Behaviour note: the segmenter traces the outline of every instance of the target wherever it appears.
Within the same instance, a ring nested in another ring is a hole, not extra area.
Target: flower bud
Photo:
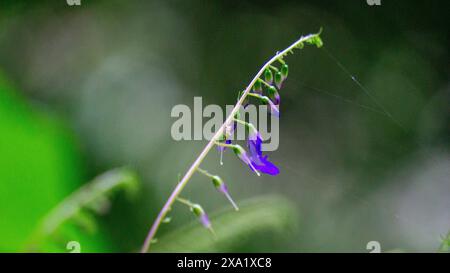
[[[227,139],[224,133],[223,133],[219,136],[218,140],[221,142],[225,141]]]
[[[248,156],[246,151],[239,145],[235,145],[234,144],[233,151],[241,160],[242,161],[249,166],[251,170],[257,174],[259,177],[260,175],[260,174],[256,169]],[[268,100],[270,101],[269,98]]]
[[[212,180],[214,187],[216,187],[218,190],[219,188],[223,183],[223,182],[219,176],[214,176],[213,175]]]
[[[234,153],[239,157],[243,154],[245,154],[245,150],[239,145],[234,145],[233,149],[232,147]]]
[[[315,38],[315,42],[314,40],[316,46],[318,47],[316,48],[321,48],[323,46],[323,42],[321,38],[318,36],[316,36]]]
[[[275,78],[275,84],[279,90],[280,89],[281,89],[283,81],[284,80],[280,71],[278,71],[277,73],[276,71]]]
[[[271,84],[272,84],[273,80],[273,75],[270,69],[267,68],[264,72],[264,78],[266,83]]]
[[[288,66],[287,64],[283,64],[281,67],[281,75],[283,80],[285,80],[287,78],[288,74]]]
[[[280,115],[278,107],[267,97],[263,96],[265,97],[261,97],[261,99],[264,104],[268,104],[270,106],[271,114],[277,117],[281,116]]]
[[[216,189],[220,192],[225,195],[225,196],[229,201],[232,205],[236,211],[240,209],[238,207],[236,204],[229,193],[228,188],[224,182],[223,182],[219,176],[213,176],[212,179],[213,184]]]
[[[253,91],[256,93],[261,94],[262,92],[262,84],[259,79],[255,82],[255,83],[253,87]]]
[[[195,204],[191,207],[191,211],[195,214],[194,215],[198,217],[201,223],[205,228],[210,229],[211,229],[212,225],[207,215],[201,206],[197,204]]]
[[[268,90],[268,93],[269,97],[275,105],[278,105],[280,102],[280,97],[279,93],[275,87],[271,86]],[[281,88],[281,83],[280,86],[279,88]],[[279,73],[278,71],[277,74]]]
[[[319,48],[323,46],[323,42],[319,36],[316,36],[312,37],[310,39],[306,40],[307,43],[312,45],[316,45],[317,48]]]

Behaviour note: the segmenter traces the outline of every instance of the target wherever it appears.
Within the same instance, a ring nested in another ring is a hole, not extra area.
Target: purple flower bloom
[[[279,170],[274,164],[267,160],[267,155],[265,156],[262,155],[261,145],[262,143],[262,139],[258,131],[252,136],[250,136],[248,142],[247,142],[249,150],[250,156],[249,158],[252,163],[252,166],[257,170],[264,173],[274,176],[279,174]]]

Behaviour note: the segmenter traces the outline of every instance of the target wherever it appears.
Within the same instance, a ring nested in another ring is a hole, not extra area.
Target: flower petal
[[[262,140],[259,133],[258,133],[255,140],[249,139],[248,141],[249,155],[250,153],[249,158],[252,163],[252,166],[257,170],[264,173],[275,176],[279,174],[279,169],[274,164],[267,160],[267,155],[265,156],[262,155]]]

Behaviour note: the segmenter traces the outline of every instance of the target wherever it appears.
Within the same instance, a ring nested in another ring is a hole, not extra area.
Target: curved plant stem
[[[233,109],[223,124],[207,144],[185,174],[180,182],[176,186],[158,215],[156,219],[151,227],[143,245],[141,249],[142,254],[148,252],[149,250],[152,239],[154,238],[161,223],[171,209],[172,205],[187,184],[206,156],[222,135],[226,125],[230,123],[241,106],[255,83],[260,77],[262,75],[266,68],[270,67],[274,62],[279,61],[280,63],[284,63],[282,58],[299,46],[305,42],[320,36],[320,31],[319,33],[303,36],[281,52],[279,52],[263,65],[244,91]]]

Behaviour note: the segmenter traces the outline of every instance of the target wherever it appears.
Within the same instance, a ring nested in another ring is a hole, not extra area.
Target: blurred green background
[[[442,236],[450,230],[450,171],[449,104],[450,94],[448,1],[382,1],[382,6],[370,6],[364,1],[117,1],[81,1],[81,6],[68,6],[66,1],[0,1],[0,252],[29,251],[28,241],[44,216],[67,196],[99,174],[116,167],[127,166],[134,170],[141,181],[139,193],[131,200],[121,193],[111,196],[109,212],[94,219],[98,226],[94,233],[76,227],[47,239],[36,251],[66,251],[66,241],[79,241],[83,252],[131,252],[139,249],[152,222],[176,183],[201,150],[205,141],[175,142],[170,135],[172,106],[182,103],[192,105],[194,96],[202,96],[204,104],[231,104],[264,62],[300,36],[315,32],[322,26],[325,50],[309,47],[289,57],[290,75],[282,92],[283,101],[279,149],[269,155],[282,171],[278,177],[257,177],[230,154],[225,155],[225,166],[219,166],[217,153],[211,152],[205,163],[205,168],[222,176],[234,197],[243,206],[242,213],[232,213],[227,203],[202,176],[194,176],[183,195],[202,204],[212,215],[219,234],[218,241],[211,240],[184,206],[176,205],[171,215],[173,220],[161,229],[155,249],[165,251],[367,252],[366,245],[369,241],[380,241],[382,250],[437,251]],[[393,117],[372,110],[379,107],[324,50],[330,51]]]

